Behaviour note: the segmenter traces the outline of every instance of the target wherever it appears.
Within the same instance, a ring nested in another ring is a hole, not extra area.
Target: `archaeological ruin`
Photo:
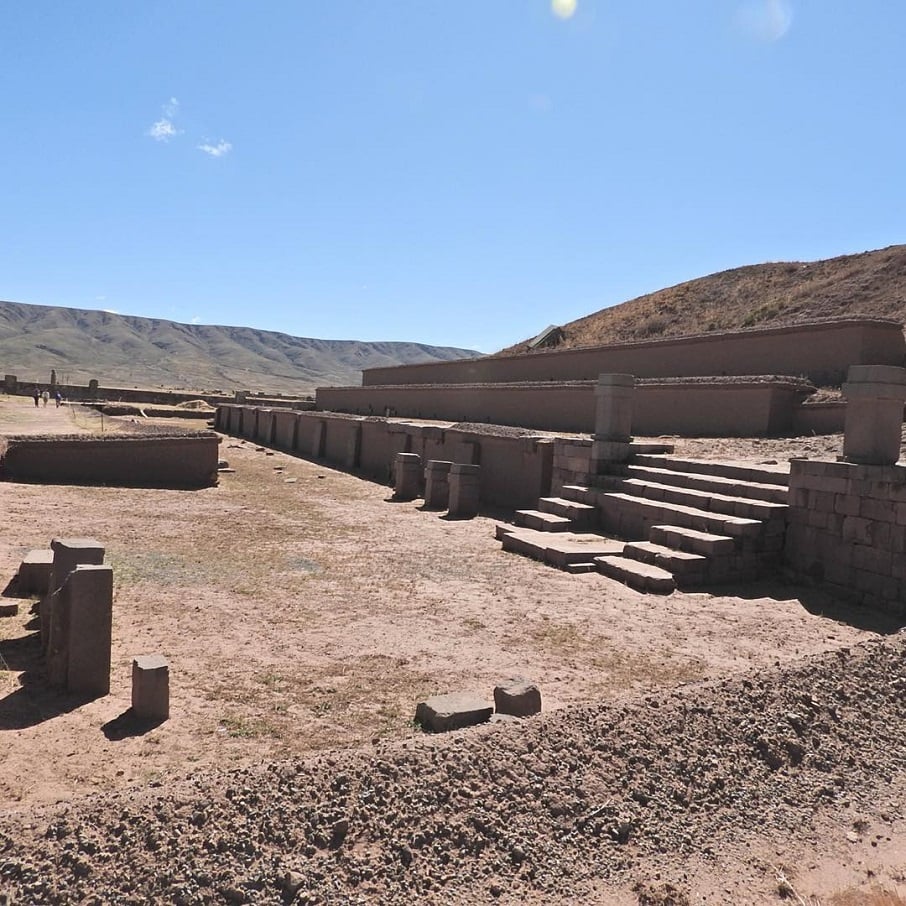
[[[216,429],[393,485],[398,500],[424,496],[426,509],[447,508],[450,515],[473,516],[481,507],[516,512],[496,532],[504,547],[573,572],[595,570],[644,592],[669,593],[672,589],[747,582],[780,570],[803,581],[818,581],[845,599],[901,614],[906,606],[906,579],[899,556],[906,548],[906,468],[898,464],[903,416],[906,347],[901,324],[883,319],[844,319],[611,346],[367,370],[360,388],[319,388],[316,412],[230,404],[217,407]],[[846,429],[839,462],[739,464],[677,458],[669,437],[829,433]],[[843,384],[843,398],[809,402],[817,385]],[[664,441],[634,442],[632,436],[665,437]]]

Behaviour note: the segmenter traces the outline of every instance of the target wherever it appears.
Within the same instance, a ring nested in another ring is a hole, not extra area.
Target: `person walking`
[[[43,405],[46,407],[50,397],[49,390],[45,389],[42,394]]]
[[[56,407],[58,408],[61,406],[62,398],[61,394],[59,390],[57,390],[55,395],[55,399]]]
[[[34,404],[37,408],[39,405],[39,400],[41,395],[40,390],[36,387],[33,393]]]

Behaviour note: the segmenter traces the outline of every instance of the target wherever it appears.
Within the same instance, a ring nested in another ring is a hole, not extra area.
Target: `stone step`
[[[648,541],[626,543],[622,556],[658,567],[671,573],[678,580],[682,579],[688,582],[703,582],[707,571],[708,558],[704,555],[680,550]]]
[[[538,509],[544,512],[558,515],[570,519],[576,527],[586,528],[591,527],[596,523],[596,510],[594,506],[560,497],[541,497],[538,502]]]
[[[631,465],[647,466],[689,473],[717,476],[749,482],[787,486],[789,481],[789,463],[757,463],[691,459],[681,457],[640,454],[632,458]]]
[[[765,536],[765,523],[759,520],[711,512],[693,507],[661,501],[656,501],[618,492],[605,492],[601,499],[600,521],[603,529],[631,540],[643,540],[647,538],[652,525],[667,524],[730,536],[737,539],[748,538],[759,538]]]
[[[652,543],[678,550],[708,557],[731,556],[736,552],[735,542],[732,537],[710,533],[694,529],[670,525],[655,525],[650,529],[649,539]]]
[[[566,485],[561,488],[561,497],[571,502],[576,502],[591,506],[596,508],[601,496],[604,492],[599,488],[582,485]]]
[[[768,501],[779,504],[788,503],[788,489],[785,485],[746,481],[714,475],[689,473],[675,470],[630,464],[627,468],[628,477],[684,487],[742,498]]]
[[[558,533],[542,532],[525,528],[518,528],[513,531],[503,533],[501,538],[503,550],[524,555],[564,569],[570,564],[592,562],[595,557],[607,554],[616,554],[622,551],[624,543],[590,533]]]
[[[597,569],[604,575],[617,580],[638,591],[665,594],[669,594],[676,589],[675,577],[669,572],[656,566],[617,555],[603,555],[594,558]]]
[[[515,511],[515,521],[518,526],[545,532],[563,532],[574,528],[572,521],[566,517],[536,510],[525,509]]]
[[[717,513],[764,521],[784,518],[788,505],[784,504],[733,496],[656,482],[640,478],[626,478],[610,482],[609,490],[619,491],[652,500],[689,506]]]

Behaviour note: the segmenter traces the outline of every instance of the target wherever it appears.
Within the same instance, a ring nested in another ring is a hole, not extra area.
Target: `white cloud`
[[[117,310],[106,308],[100,310],[104,311],[102,312],[114,314],[120,314]]]
[[[196,316],[192,318],[190,323],[194,325],[202,323],[200,317]]]
[[[162,119],[155,122],[149,129],[147,133],[152,138],[157,141],[166,142],[179,133],[172,122],[166,119]]]
[[[156,141],[163,142],[167,142],[176,135],[180,134],[181,130],[177,129],[173,121],[179,110],[179,102],[176,98],[171,97],[168,102],[162,105],[162,112],[163,116],[158,120],[148,129],[146,134]]]
[[[231,143],[222,139],[215,144],[207,142],[197,145],[197,149],[213,157],[218,158],[223,156],[230,152],[232,148]]]

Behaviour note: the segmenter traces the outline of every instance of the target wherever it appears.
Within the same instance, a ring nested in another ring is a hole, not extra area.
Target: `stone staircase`
[[[786,525],[788,467],[687,459],[681,457],[639,454],[612,473],[594,478],[594,484],[563,486],[560,497],[541,498],[537,509],[517,511],[514,526],[499,526],[497,534],[505,550],[526,554],[572,572],[597,571],[641,591],[657,593],[716,584],[751,581],[773,570],[780,561]]]

